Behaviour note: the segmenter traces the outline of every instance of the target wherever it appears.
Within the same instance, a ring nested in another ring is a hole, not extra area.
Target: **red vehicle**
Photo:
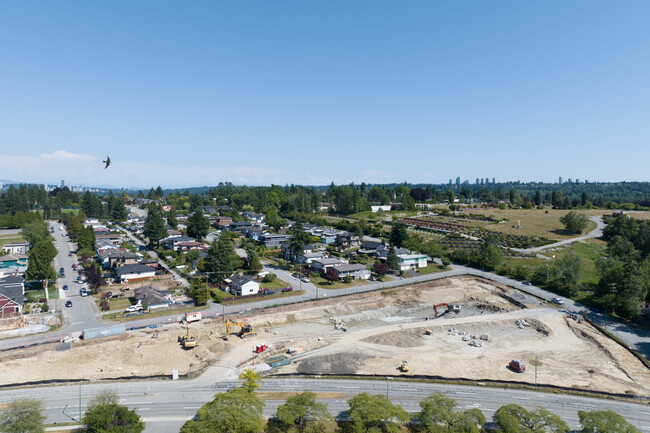
[[[512,360],[509,364],[509,366],[512,370],[516,372],[521,373],[525,372],[526,368],[524,363],[522,361],[518,360]]]
[[[286,287],[281,290],[283,292],[289,292],[293,290],[293,288],[291,287]]]

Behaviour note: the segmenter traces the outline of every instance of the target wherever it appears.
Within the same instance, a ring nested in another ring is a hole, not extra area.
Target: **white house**
[[[397,254],[399,271],[413,270],[425,267],[427,266],[427,261],[428,257],[424,254]]]
[[[135,281],[151,279],[155,276],[156,270],[151,267],[146,265],[136,264],[129,264],[124,266],[117,268],[116,272],[120,282]]]
[[[338,266],[333,268],[340,280],[341,279],[347,276],[351,276],[355,279],[361,279],[365,280],[369,279],[371,275],[371,271],[367,269],[364,265],[358,264],[349,264]]]
[[[252,277],[246,275],[242,276],[238,275],[231,278],[231,290],[235,295],[239,296],[256,295],[259,291],[259,283],[253,281]]]
[[[375,213],[380,212],[387,212],[391,210],[391,206],[389,205],[382,206],[384,205],[380,206],[371,206],[372,213],[373,212]]]

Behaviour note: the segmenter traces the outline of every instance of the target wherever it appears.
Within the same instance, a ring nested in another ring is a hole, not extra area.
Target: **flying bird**
[[[108,155],[106,159],[106,160],[101,162],[106,163],[105,168],[106,170],[108,167],[111,163],[110,157]]]

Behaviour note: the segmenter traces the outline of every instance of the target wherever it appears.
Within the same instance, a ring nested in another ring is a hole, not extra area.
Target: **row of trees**
[[[131,409],[119,403],[119,396],[113,391],[103,391],[91,399],[88,405],[83,418],[81,419],[82,429],[77,431],[88,433],[100,433],[104,432],[119,433],[138,433],[144,430],[145,425],[135,409]],[[0,431],[8,433],[41,433],[45,431],[45,422],[46,418],[43,414],[44,407],[42,401],[35,399],[25,398],[12,401],[4,409],[0,410]]]
[[[642,303],[650,301],[650,222],[637,220],[626,215],[622,214],[610,220],[603,232],[603,237],[607,242],[606,255],[597,261],[597,268],[599,275],[599,282],[595,293],[597,301],[605,311],[615,311],[621,317],[633,319],[640,319]]]
[[[182,427],[181,433],[261,433],[297,432],[317,433],[334,431],[334,418],[329,412],[326,404],[317,401],[317,393],[304,392],[292,396],[278,408],[275,415],[265,424],[263,416],[264,403],[255,393],[261,381],[257,373],[247,370],[240,375],[243,385],[224,393],[215,394],[214,399],[199,409],[195,417]],[[487,420],[479,408],[461,410],[455,400],[440,393],[434,393],[420,401],[420,411],[410,414],[399,405],[395,405],[384,395],[373,395],[364,392],[356,395],[348,400],[347,420],[338,422],[338,431],[345,433],[365,433],[374,432],[395,433],[406,430],[416,433],[481,433]],[[560,417],[541,407],[530,411],[516,404],[507,404],[497,409],[492,419],[500,433],[566,433],[570,428]],[[578,416],[584,433],[640,433],[638,429],[630,424],[621,416],[611,411],[579,411]]]

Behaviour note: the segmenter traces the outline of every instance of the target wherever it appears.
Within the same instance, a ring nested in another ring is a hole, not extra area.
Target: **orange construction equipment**
[[[447,312],[449,309],[449,305],[446,303],[440,303],[442,304],[437,304],[433,305],[433,307],[435,315],[436,317],[438,314],[437,307],[441,307],[443,306],[447,307]]]

